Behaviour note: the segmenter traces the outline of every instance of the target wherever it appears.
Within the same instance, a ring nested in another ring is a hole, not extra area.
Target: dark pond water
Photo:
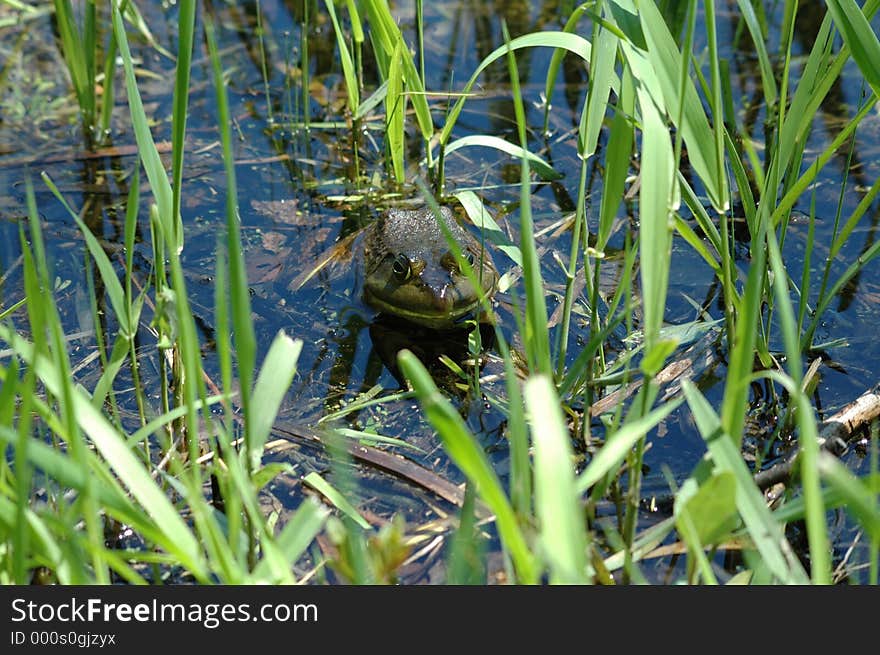
[[[300,290],[293,283],[318,254],[375,218],[393,192],[416,198],[415,188],[393,189],[385,173],[381,118],[353,134],[343,115],[345,90],[332,27],[323,4],[310,4],[307,34],[301,4],[267,0],[215,8],[231,107],[242,230],[261,358],[278,329],[305,340],[298,373],[282,410],[281,424],[311,425],[365,391],[380,397],[400,390],[386,351],[397,342],[396,327],[375,321],[374,312],[357,297],[352,266],[327,269]],[[18,226],[25,213],[24,178],[33,176],[53,270],[60,283],[57,298],[78,379],[89,389],[99,377],[82,240],[71,218],[36,176],[46,171],[113,254],[121,247],[123,218],[135,151],[124,100],[117,105],[110,147],[95,154],[84,152],[73,100],[46,15],[17,26],[4,22],[12,10],[0,8],[0,66],[6,77],[0,95],[0,308],[13,304],[23,293]],[[570,236],[565,224],[575,210],[579,164],[576,133],[588,81],[583,64],[569,56],[555,87],[549,132],[542,135],[542,95],[551,51],[543,49],[523,53],[517,61],[531,130],[529,147],[565,175],[558,182],[533,184],[531,198],[551,313],[561,302],[564,277],[553,255],[569,256]],[[198,323],[207,344],[213,336],[213,274],[218,235],[224,231],[225,188],[210,67],[199,39],[192,74],[184,205],[186,243],[183,255]],[[543,29],[560,30],[568,16],[566,3],[452,2],[425,3],[427,89],[458,91],[483,57],[503,43],[500,20],[505,19],[512,36]],[[874,262],[840,295],[822,321],[816,342],[832,342],[813,398],[821,419],[877,383],[880,353],[877,337],[880,262]],[[404,570],[405,581],[429,581],[435,576],[452,507],[427,490],[367,465],[357,466],[355,503],[382,520],[401,512],[427,549]],[[853,144],[848,176],[846,151],[826,168],[815,189],[817,239],[813,275],[820,276],[840,195],[846,217],[880,173],[877,138],[880,119],[875,112],[864,121]],[[447,192],[475,191],[516,243],[518,238],[519,162],[488,149],[470,148],[451,153],[446,162]],[[415,448],[390,448],[457,484],[463,480],[410,398],[374,405],[348,414],[332,423],[402,439]],[[651,434],[645,466],[644,498],[669,492],[664,469],[682,481],[706,450],[688,412],[681,408]],[[714,320],[723,316],[714,273],[685,242],[674,242],[666,320],[672,325],[694,321],[700,304]],[[747,39],[736,40],[738,15],[732,10],[720,16],[720,40],[733,77],[739,117],[760,144],[765,110],[756,60]],[[500,63],[486,71],[457,124],[455,135],[488,134],[516,141],[507,67]],[[132,36],[141,72],[141,90],[157,142],[169,140],[174,61]],[[439,379],[503,477],[508,463],[504,416],[494,405],[457,388],[452,374]],[[807,144],[807,161],[821,151],[864,98],[857,71],[850,69],[829,95]],[[746,441],[747,450],[768,462],[786,450],[787,443],[767,440],[776,408],[769,388],[753,385],[754,423],[765,432]],[[837,276],[875,241],[880,209],[876,201],[832,266]],[[269,456],[291,462],[300,474],[316,469],[333,478],[321,449],[296,441]],[[785,241],[785,259],[799,272],[806,239],[810,197],[803,198]],[[159,45],[176,51],[175,11],[144,2],[145,19]],[[698,379],[702,392],[718,407],[725,377],[724,352],[718,341]],[[305,492],[295,476],[281,476],[268,490],[267,505],[282,511],[295,507]],[[807,53],[821,18],[817,3],[806,3],[796,34],[798,54]],[[505,395],[497,352],[488,347],[482,372],[487,397]],[[620,250],[636,226],[634,203],[623,207],[608,251]],[[603,175],[597,158],[589,173],[588,219],[596,230]],[[406,38],[415,43],[414,3],[400,3],[393,9]],[[424,175],[421,140],[411,134],[408,177]],[[772,32],[769,51],[776,52],[782,3],[766,3]],[[516,325],[510,310],[502,308],[502,332],[516,346]],[[144,276],[150,271],[151,246],[142,238],[136,254]],[[571,344],[585,344],[591,333],[585,319],[574,323]],[[309,99],[304,105],[302,87],[303,43],[308,42]],[[364,53],[365,96],[381,83]],[[665,580],[676,563],[645,564],[657,579]],[[612,293],[621,272],[612,261],[602,286]],[[839,557],[852,540],[845,523],[836,536]],[[146,315],[140,335],[145,352],[154,352]],[[494,258],[502,274],[515,266],[499,252]],[[434,117],[442,125],[444,97],[436,97]],[[206,367],[216,366],[212,351],[205,347]],[[127,397],[123,375],[118,388],[123,407]],[[147,235],[146,211],[141,211],[141,235]],[[20,311],[13,319],[22,330],[26,319]],[[853,454],[848,461],[858,470],[862,458]],[[642,526],[657,518],[646,510]],[[265,39],[258,40],[258,15]]]

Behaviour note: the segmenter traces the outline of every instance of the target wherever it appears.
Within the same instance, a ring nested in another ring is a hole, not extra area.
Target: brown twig
[[[818,438],[820,448],[836,456],[840,456],[848,443],[858,432],[880,416],[880,383],[823,422]],[[791,478],[799,459],[800,449],[781,462],[753,476],[758,487],[763,490],[781,482],[786,482]]]
[[[412,461],[386,451],[356,443],[345,442],[345,447],[350,456],[357,460],[382,469],[418,485],[446,500],[458,506],[462,505],[464,497],[462,489],[428,469]],[[272,429],[273,433],[289,438],[293,438],[323,444],[324,442],[317,433],[307,427],[287,425],[281,426],[276,424]]]

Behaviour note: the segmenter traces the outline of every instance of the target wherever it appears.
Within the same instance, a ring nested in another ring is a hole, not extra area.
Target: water
[[[285,425],[309,425],[365,392],[388,394],[401,389],[386,350],[396,328],[374,321],[374,312],[356,295],[353,266],[324,271],[300,290],[293,284],[319,253],[373,220],[392,188],[385,175],[381,120],[367,121],[359,135],[352,134],[344,116],[345,91],[332,28],[322,4],[310,6],[308,36],[311,129],[305,128],[301,80],[303,7],[268,1],[218,10],[216,17],[231,109],[241,221],[261,360],[278,329],[305,340],[296,376],[278,420]],[[53,270],[60,283],[56,296],[67,335],[78,380],[91,389],[102,371],[96,362],[83,243],[72,220],[37,177],[45,170],[119,264],[125,201],[136,158],[124,100],[117,103],[111,147],[94,156],[84,153],[59,53],[51,45],[49,19],[41,18],[20,27],[0,27],[0,67],[11,71],[0,95],[0,308],[19,300],[23,291],[18,226],[25,213],[24,178],[32,176]],[[559,227],[575,210],[578,177],[577,128],[589,79],[582,63],[568,56],[554,89],[548,134],[542,134],[544,82],[551,50],[528,50],[518,58],[532,149],[565,176],[558,181],[533,183],[532,202],[550,313],[562,302],[563,274],[552,255],[569,256],[570,232]],[[197,320],[206,344],[213,338],[213,274],[218,235],[224,231],[226,186],[217,134],[214,94],[206,53],[197,50],[192,73],[183,212],[186,229],[185,265]],[[428,2],[425,15],[427,89],[458,91],[483,57],[502,44],[501,17],[513,36],[541,29],[561,29],[568,15],[555,4]],[[843,341],[825,351],[813,400],[820,419],[875,385],[880,353],[873,331],[878,319],[877,261],[868,265],[824,315],[816,342]],[[848,176],[845,151],[826,168],[811,194],[799,200],[783,254],[792,271],[801,271],[811,200],[815,199],[817,241],[812,262],[813,279],[820,277],[840,196],[846,218],[880,172],[877,135],[880,119],[875,112],[864,121],[853,144]],[[483,199],[515,243],[518,239],[519,164],[484,147],[453,152],[446,161],[447,192],[473,190]],[[463,481],[410,398],[354,411],[334,424],[398,437],[417,449],[390,448],[456,484]],[[362,462],[356,468],[353,504],[383,518],[402,512],[416,533],[453,510],[421,487]],[[706,450],[687,410],[679,409],[650,435],[645,467],[644,497],[669,493],[665,470],[681,482]],[[678,236],[674,242],[666,319],[672,325],[696,320],[695,302],[714,320],[722,317],[718,284],[710,267]],[[486,70],[458,122],[454,137],[483,133],[517,141],[506,66],[500,62]],[[765,111],[757,64],[747,40],[736,46],[737,15],[721,15],[719,40],[734,81],[737,118],[760,144]],[[508,466],[504,416],[487,398],[473,398],[441,366],[433,369],[503,478]],[[148,44],[132,43],[142,65],[141,89],[157,142],[169,140],[173,63]],[[855,69],[849,69],[829,95],[806,146],[808,162],[820,152],[864,98]],[[315,470],[334,478],[324,451],[297,441],[270,450],[269,457],[289,462],[300,475]],[[875,241],[880,208],[875,202],[832,265],[832,280]],[[721,342],[696,382],[713,405],[719,406],[726,369]],[[160,45],[175,51],[175,9],[145,6],[145,17]],[[267,504],[283,512],[296,506],[305,493],[294,477],[284,475],[267,488]],[[770,429],[775,407],[769,386],[752,385],[755,423]],[[488,347],[483,372],[487,397],[505,396],[497,353]],[[623,249],[627,230],[635,230],[637,206],[622,205],[608,253]],[[440,548],[407,567],[406,580],[429,580],[443,560]],[[598,157],[589,172],[588,220],[595,232],[602,188]],[[810,16],[811,7],[802,8],[795,51],[805,55],[821,16]],[[789,443],[747,439],[747,456],[771,460],[788,450]],[[152,256],[144,209],[135,259],[146,277]],[[415,18],[410,2],[394,10],[407,41],[415,43]],[[421,141],[413,132],[408,151],[408,176],[423,175]],[[365,97],[380,84],[367,45],[363,54]],[[519,341],[510,309],[502,309],[502,333],[516,346]],[[587,343],[590,333],[586,321],[575,321],[569,343]],[[619,270],[610,261],[602,287],[611,293],[619,281]],[[154,342],[145,315],[139,337],[144,347]],[[514,265],[500,253],[494,258],[502,274]],[[746,273],[748,244],[741,242],[739,267]],[[212,350],[204,350],[209,373],[218,374]],[[156,384],[155,364],[145,367],[148,384]],[[777,7],[768,22],[778,30],[782,9]],[[256,30],[258,8],[264,31],[262,50]],[[26,319],[20,310],[12,318],[22,330]],[[865,462],[853,455],[847,461],[858,470]],[[435,122],[442,125],[442,107],[436,103]],[[120,385],[120,403],[132,399]],[[780,38],[770,34],[771,53]],[[144,185],[144,207],[151,200]]]

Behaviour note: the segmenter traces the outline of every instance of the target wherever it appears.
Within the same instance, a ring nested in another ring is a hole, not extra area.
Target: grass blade
[[[448,454],[476,488],[478,494],[495,515],[498,530],[504,544],[512,559],[520,581],[531,585],[538,581],[538,567],[499,480],[481,448],[476,444],[461,417],[437,388],[430,375],[418,359],[408,349],[398,353],[398,361],[401,369],[414,388],[427,419],[438,432]]]
[[[736,502],[739,513],[764,563],[776,578],[787,584],[807,584],[808,578],[784,536],[782,527],[776,520],[765,503],[762,495],[756,486],[748,469],[732,439],[723,431],[722,424],[717,415],[696,387],[686,379],[683,383],[683,390],[700,432],[705,440],[715,466],[719,472],[729,471],[733,474],[737,484]]]
[[[827,0],[826,4],[833,20],[857,65],[875,94],[880,95],[880,43],[870,23],[854,0]]]
[[[330,503],[351,519],[359,526],[365,530],[369,530],[371,526],[337,489],[332,486],[317,473],[312,471],[303,478],[303,481],[327,498]]]
[[[248,441],[248,454],[250,470],[256,470],[260,463],[264,447],[281,404],[292,382],[297,370],[297,362],[303,346],[302,340],[293,340],[281,330],[272,342],[254,386],[251,410],[255,414],[250,424],[250,437]]]
[[[550,379],[545,376],[534,376],[525,382],[524,395],[534,446],[535,474],[535,510],[539,521],[542,552],[549,566],[551,583],[564,584],[584,584],[592,579],[592,571],[588,566],[586,529],[584,515],[579,505],[572,462],[574,457],[557,394]]]
[[[492,148],[508,154],[514,157],[527,158],[543,180],[547,181],[561,179],[563,175],[554,170],[551,165],[538,156],[521,147],[517,146],[502,138],[489,135],[472,135],[455,140],[446,147],[446,155],[462,148],[475,146]]]

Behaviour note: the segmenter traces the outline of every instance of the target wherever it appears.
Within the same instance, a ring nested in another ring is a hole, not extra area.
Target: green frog
[[[363,252],[364,275],[363,290],[364,300],[378,311],[435,329],[451,329],[461,318],[478,309],[481,295],[492,296],[497,288],[498,274],[490,255],[480,242],[456,222],[450,208],[440,207],[440,219],[462,249],[462,254],[473,268],[480,286],[475,288],[459,267],[435,215],[430,209],[405,210],[391,209],[365,229]]]
[[[491,256],[480,241],[458,224],[449,207],[440,207],[439,219],[459,245],[463,255],[473,268],[479,283],[475,288],[460,269],[434,213],[428,208],[410,210],[390,209],[363,229],[346,237],[319,256],[314,266],[300,272],[288,285],[289,290],[298,290],[322,270],[329,269],[330,278],[337,276],[340,266],[353,264],[358,271],[364,300],[383,315],[405,319],[409,322],[439,330],[456,328],[461,319],[479,308],[481,295],[492,297],[496,291],[499,277]],[[291,202],[252,200],[253,209],[280,223],[298,224],[304,217]]]

